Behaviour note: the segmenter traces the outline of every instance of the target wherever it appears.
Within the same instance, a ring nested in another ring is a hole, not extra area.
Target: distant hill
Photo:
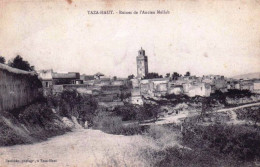
[[[234,76],[231,78],[238,79],[260,79],[260,72],[256,72],[258,73],[251,73],[240,75]]]

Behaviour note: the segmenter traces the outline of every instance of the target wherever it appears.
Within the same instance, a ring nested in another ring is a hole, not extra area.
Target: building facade
[[[52,87],[53,83],[52,75],[53,71],[54,70],[51,69],[47,70],[42,70],[38,71],[38,78],[41,80],[43,88],[47,88]]]
[[[254,93],[256,93],[260,94],[260,80],[258,80],[254,82],[253,84],[253,88],[254,90],[253,89]]]
[[[80,80],[80,73],[76,72],[61,73],[53,72],[52,75],[53,81],[53,85],[57,85],[70,84],[77,84],[76,81]]]

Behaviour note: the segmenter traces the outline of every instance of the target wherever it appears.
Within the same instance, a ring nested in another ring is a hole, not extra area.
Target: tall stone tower
[[[146,55],[145,54],[145,49],[144,51],[141,47],[141,50],[138,51],[138,56],[136,57],[137,65],[137,78],[140,79],[147,75],[148,73],[148,59]]]

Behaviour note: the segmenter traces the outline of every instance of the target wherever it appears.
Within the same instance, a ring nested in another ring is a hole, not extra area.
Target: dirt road
[[[175,124],[181,123],[181,120],[187,117],[190,117],[195,115],[199,113],[194,113],[192,114],[187,111],[183,111],[179,114],[175,115],[176,114],[160,118],[159,120],[153,123],[146,123],[141,125],[153,125],[157,124],[158,125],[166,124],[177,123]],[[230,114],[231,119],[231,123],[239,124],[244,123],[246,122],[244,121],[237,120],[237,117],[235,112],[234,111],[234,110],[243,108],[255,106],[260,105],[260,102],[256,103],[255,103],[243,105],[235,107],[230,108],[226,108],[214,111],[215,112],[226,112]]]
[[[223,112],[233,110],[244,108],[249,107],[260,105],[260,102],[255,103],[249,104],[248,104],[235,107],[222,109],[215,111],[218,112]]]
[[[260,105],[260,102],[256,103],[255,103],[243,105],[235,107],[223,109],[221,109],[214,112],[224,112],[230,115],[231,120],[227,123],[234,124],[244,124],[248,122],[251,122],[251,124],[254,124],[250,121],[243,120],[239,120],[237,119],[237,115],[235,111],[235,110],[244,108],[249,107],[256,106]],[[260,125],[258,124],[257,124],[258,126]]]
[[[139,153],[138,150],[147,146],[151,147],[153,144],[141,136],[132,136],[112,135],[104,133],[98,130],[90,130],[80,129],[73,132],[68,133],[64,135],[55,137],[43,142],[29,145],[20,145],[8,147],[0,147],[0,166],[33,166],[31,165],[40,166],[75,166],[79,167],[96,166],[147,166],[145,161]],[[12,162],[17,161],[19,162]]]

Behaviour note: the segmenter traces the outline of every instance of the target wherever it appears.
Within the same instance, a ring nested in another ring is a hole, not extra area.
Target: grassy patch
[[[238,109],[235,110],[235,112],[237,115],[237,119],[242,120],[246,120],[253,121],[255,123],[259,123],[260,119],[260,106],[252,106],[254,107],[249,107]]]
[[[102,130],[102,131],[113,134],[129,135],[140,134],[143,130],[142,126],[141,128],[137,123],[124,124],[121,117],[117,116],[112,116],[111,114],[104,112],[99,112],[99,114],[94,118],[93,123],[93,128]]]
[[[220,155],[228,156],[236,160],[245,162],[252,161],[256,159],[260,159],[260,151],[258,148],[260,144],[260,133],[259,128],[255,128],[251,126],[245,126],[233,125],[235,126],[213,124],[215,125],[208,126],[196,125],[185,127],[183,135],[183,143],[196,150],[197,149],[206,150],[210,150],[209,154],[214,151]]]
[[[152,146],[140,149],[140,155],[150,163],[150,166],[161,166],[166,167],[170,166],[187,167],[199,167],[203,166],[207,167],[210,166],[217,167],[222,166],[226,167],[249,166],[254,166],[255,162],[259,161],[260,157],[259,144],[260,146],[260,135],[259,130],[253,127],[241,126],[235,126],[219,125],[215,124],[211,126],[204,126],[194,123],[188,127],[184,127],[184,131],[181,136],[180,133],[175,127],[155,126],[151,126],[143,136],[150,138],[156,145],[156,148]]]

